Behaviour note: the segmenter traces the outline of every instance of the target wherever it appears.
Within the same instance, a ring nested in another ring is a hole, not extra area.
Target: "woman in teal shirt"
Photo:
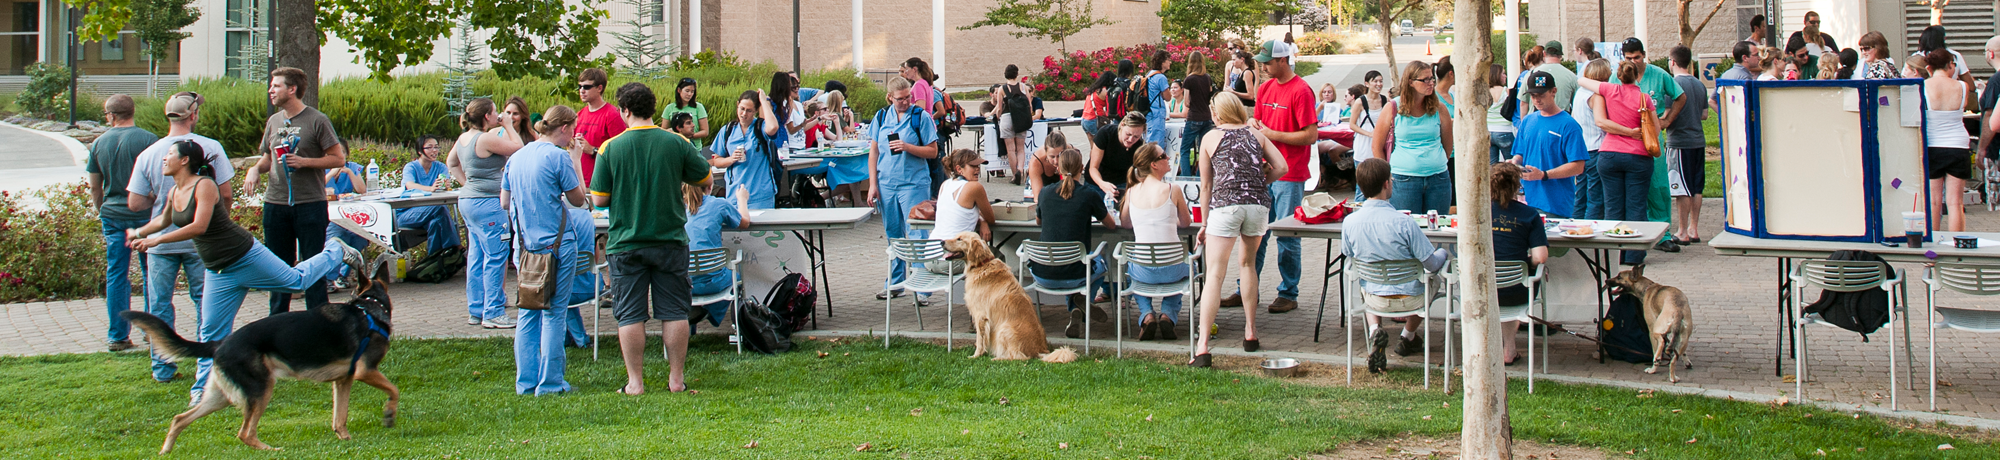
[[[1396,116],[1381,118],[1372,138],[1383,139],[1393,135],[1393,144],[1377,146],[1377,155],[1388,160],[1391,166],[1393,188],[1390,201],[1395,208],[1416,213],[1432,211],[1447,212],[1452,205],[1453,196],[1451,179],[1447,169],[1452,141],[1452,118],[1436,94],[1437,81],[1431,65],[1420,61],[1412,61],[1403,69],[1405,77],[1398,85],[1399,98],[1391,100],[1383,111]]]

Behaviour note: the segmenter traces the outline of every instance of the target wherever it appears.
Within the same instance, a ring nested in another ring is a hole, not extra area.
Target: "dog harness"
[[[365,324],[369,327],[370,333],[363,338],[359,346],[350,360],[350,366],[346,375],[351,377],[354,373],[358,366],[358,362],[363,356],[368,349],[374,335],[379,334],[387,338],[389,333],[380,327],[377,322],[365,308],[355,305],[355,307],[363,316]],[[372,301],[372,299],[362,299]]]

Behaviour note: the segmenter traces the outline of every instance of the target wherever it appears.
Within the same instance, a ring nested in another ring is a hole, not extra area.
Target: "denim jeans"
[[[396,210],[395,215],[398,228],[415,229],[424,229],[427,233],[427,250],[434,252],[446,247],[460,245],[457,226],[450,217],[444,206],[423,206]]]
[[[1132,265],[1127,267],[1129,279],[1134,282],[1149,284],[1164,284],[1178,282],[1187,278],[1189,274],[1187,265],[1176,265],[1153,267]],[[1183,300],[1183,296],[1175,295],[1161,299],[1161,307],[1159,311],[1178,324]],[[1133,296],[1139,311],[1141,324],[1145,316],[1154,312],[1153,298],[1144,296]]]
[[[1649,190],[1654,168],[1653,159],[1647,156],[1607,151],[1603,153],[1600,163],[1605,212],[1603,219],[1639,222],[1647,220]],[[1637,265],[1645,260],[1646,250],[1628,250],[1623,253],[1622,260],[1625,265]]]
[[[483,319],[498,318],[504,315],[507,298],[503,288],[507,261],[510,257],[511,247],[503,238],[509,233],[510,225],[497,197],[481,197],[459,199],[459,209],[467,227],[467,244],[466,295],[469,316]]]
[[[1453,189],[1449,172],[1426,176],[1411,176],[1392,174],[1392,194],[1390,198],[1393,207],[1399,210],[1406,210],[1416,214],[1423,214],[1432,210],[1445,215],[1453,204]]]
[[[1584,165],[1584,171],[1576,176],[1576,193],[1574,210],[1572,216],[1576,218],[1587,219],[1603,219],[1603,191],[1599,165],[1600,151],[1590,151]]]
[[[265,203],[263,208],[264,244],[278,259],[288,265],[322,251],[329,219],[328,205],[325,201],[313,202],[304,202],[288,205]],[[316,308],[327,303],[326,281],[321,279],[301,291],[308,309]],[[291,293],[273,293],[269,299],[270,314],[275,315],[289,311],[292,297]]]
[[[1090,138],[1094,139],[1099,127],[1097,121],[1093,119],[1082,119],[1080,125],[1087,135]]]
[[[878,210],[881,214],[886,238],[892,239],[913,238],[920,238],[920,236],[910,236],[907,219],[910,209],[920,203],[931,199],[930,191],[926,185],[900,185],[884,187],[880,190],[877,205]],[[902,260],[892,258],[889,278],[884,285],[902,283],[905,279],[907,268]]]
[[[710,274],[691,277],[691,295],[696,296],[712,295],[720,293],[731,287],[731,271],[727,269],[722,269]],[[719,326],[721,321],[732,305],[732,301],[722,301],[711,304],[695,306],[705,309],[709,316],[708,319],[712,326]]]
[[[1296,301],[1301,273],[1301,262],[1302,252],[1299,237],[1280,237],[1272,238],[1269,233],[1261,241],[1257,250],[1256,261],[1257,273],[1261,274],[1267,249],[1275,238],[1279,249],[1278,268],[1282,279],[1278,287],[1278,297]],[[1270,209],[1269,222],[1275,222],[1293,214],[1295,208],[1300,207],[1304,192],[1304,182],[1281,181],[1271,183],[1268,189],[1274,204]]]
[[[1180,176],[1187,177],[1194,177],[1199,176],[1199,169],[1197,156],[1202,137],[1213,128],[1214,123],[1206,121],[1186,121],[1184,126],[1181,138],[1181,150],[1178,157]]]
[[[202,304],[205,274],[200,258],[194,253],[174,254],[148,254],[145,265],[145,307],[147,312],[165,322],[170,329],[175,324],[176,314],[172,298],[177,274],[186,273],[189,287],[188,297],[199,313]],[[161,381],[170,380],[178,369],[176,361],[154,354],[152,368],[153,379]]]
[[[327,276],[343,265],[343,253],[339,246],[330,240],[321,242],[323,250],[294,266],[287,264],[264,246],[253,244],[239,260],[221,271],[207,271],[199,317],[199,342],[213,342],[223,340],[230,333],[244,298],[251,288],[270,291],[274,297],[282,293],[297,293],[317,284],[323,284]],[[204,388],[214,360],[205,358],[198,360],[194,389]]]
[[[1166,132],[1166,115],[1164,111],[1155,111],[1148,114],[1147,119],[1147,127],[1145,133],[1145,138],[1147,142],[1158,144],[1165,148]]]
[[[369,239],[365,238],[337,225],[328,225],[325,236],[330,240],[337,239],[355,248],[360,249],[367,247],[370,243]],[[329,280],[345,277],[349,274],[349,268],[343,265],[329,276]]]
[[[105,294],[106,310],[109,318],[106,338],[107,342],[129,341],[130,324],[118,314],[130,310],[131,290],[129,275],[132,250],[126,247],[126,230],[143,226],[148,222],[144,220],[128,220],[99,218],[106,245]]]
[[[1039,286],[1058,290],[1079,288],[1087,281],[1094,281],[1095,286],[1080,303],[1076,298],[1067,298],[1066,305],[1068,310],[1073,311],[1085,304],[1098,293],[1105,292],[1110,290],[1109,284],[1104,280],[1103,273],[1106,267],[1106,261],[1102,255],[1093,259],[1089,280],[1081,279],[1048,279],[1033,274],[1032,267],[1029,271],[1034,283]]]
[[[1515,133],[1511,132],[1489,132],[1490,138],[1490,148],[1489,153],[1491,162],[1496,163],[1504,161],[1513,155],[1512,150],[1515,139]]]
[[[538,395],[568,392],[574,389],[565,381],[566,351],[563,346],[570,337],[570,324],[566,317],[573,309],[557,307],[544,310],[520,310],[514,338],[514,348],[517,370],[515,383],[517,394]],[[555,262],[554,272],[556,280],[577,280],[577,255],[580,248],[571,232],[553,258]],[[550,295],[551,299],[568,299],[578,282],[557,282]],[[580,329],[580,316],[576,322]]]

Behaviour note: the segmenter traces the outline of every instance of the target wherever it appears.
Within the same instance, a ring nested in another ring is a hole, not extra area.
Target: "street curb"
[[[1616,380],[1548,374],[1537,374],[1536,379],[1573,384],[1582,384],[1660,392],[1681,395],[1689,395],[1758,403],[1772,403],[1785,396],[1725,390],[1717,390]],[[1790,401],[1791,404],[1808,404],[1831,411],[1851,413],[1863,413],[1875,416],[1928,424],[1937,423],[1988,430],[2000,430],[2000,420],[1957,415],[1907,410],[1892,411],[1885,408],[1817,400],[1811,401]],[[1211,354],[1271,358],[1291,358],[1343,367],[1346,362],[1346,355],[1290,352],[1277,352],[1243,353],[1241,349],[1210,346]],[[1185,353],[1189,351],[1185,345],[1168,345],[1158,342],[1134,342],[1125,344],[1125,348],[1140,351]],[[815,330],[795,333],[795,337],[801,335],[847,337],[882,337],[874,331],[837,331]],[[944,339],[946,334],[939,332],[905,332],[896,332],[899,337],[914,339]],[[1065,345],[1077,347],[1081,353],[1082,339],[1048,339],[1052,347]],[[1528,377],[1525,371],[1506,371],[1509,379],[1522,379]],[[952,337],[970,344],[973,339],[969,334],[957,334]],[[1093,340],[1095,348],[1108,348],[1101,344],[1109,340]],[[1391,367],[1411,367],[1397,362],[1390,362]]]
[[[0,125],[6,126],[41,135],[51,139],[62,145],[69,150],[74,160],[74,166],[85,166],[88,156],[88,148],[79,141],[66,135],[33,129],[10,123],[0,121]]]

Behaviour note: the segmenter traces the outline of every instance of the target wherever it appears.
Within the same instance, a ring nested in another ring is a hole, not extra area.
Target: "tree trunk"
[[[1460,230],[1458,265],[1462,297],[1464,370],[1462,443],[1463,459],[1512,459],[1506,385],[1499,357],[1502,347],[1501,325],[1497,319],[1492,237],[1489,149],[1489,136],[1485,122],[1488,107],[1493,104],[1486,72],[1460,72],[1457,110],[1453,119],[1456,169],[1455,186]],[[1464,59],[1460,69],[1485,69],[1493,60],[1490,46],[1492,26],[1491,0],[1456,0],[1455,19],[1460,35],[1452,54]]]
[[[1394,20],[1393,5],[1396,0],[1378,0],[1379,10],[1378,21],[1383,39],[1383,48],[1389,67],[1385,84],[1394,85],[1400,81],[1400,69],[1394,51],[1393,41],[1397,35],[1391,28]],[[1404,0],[1408,1],[1419,1],[1417,0]]]
[[[300,96],[306,105],[318,107],[317,94],[319,82],[321,33],[316,26],[317,7],[315,0],[278,0],[275,22],[278,27],[275,51],[279,67],[295,67],[304,71],[306,80],[301,88]]]

